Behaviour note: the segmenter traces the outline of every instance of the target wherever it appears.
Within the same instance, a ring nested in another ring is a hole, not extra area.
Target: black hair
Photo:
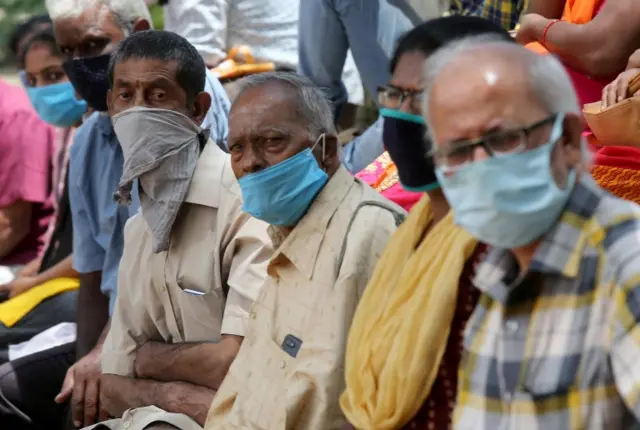
[[[134,33],[120,42],[111,56],[108,69],[108,74],[111,90],[113,86],[115,65],[131,59],[149,59],[165,61],[175,61],[177,65],[176,81],[186,92],[189,103],[193,100],[198,93],[204,91],[206,76],[206,67],[204,61],[194,46],[189,43],[186,39],[172,32],[157,30],[149,30]]]
[[[25,41],[22,42],[17,57],[20,68],[25,69],[25,58],[28,51],[35,43],[42,44],[48,47],[52,55],[56,57],[62,57],[58,49],[56,42],[55,35],[52,28],[44,28],[28,36]]]
[[[413,52],[418,52],[428,56],[448,43],[469,36],[475,36],[487,34],[492,34],[507,41],[515,42],[508,32],[499,25],[480,17],[454,15],[447,17],[438,18],[424,22],[403,35],[398,41],[397,46],[390,63],[390,69],[393,73],[401,56]]]
[[[46,15],[40,15],[34,16],[23,22],[16,25],[9,38],[9,50],[14,57],[18,56],[22,50],[21,45],[25,41],[36,32],[39,30],[50,28],[52,29],[53,27],[52,21],[49,16],[45,14]]]

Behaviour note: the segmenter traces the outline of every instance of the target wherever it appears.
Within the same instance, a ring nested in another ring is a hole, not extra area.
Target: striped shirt
[[[485,18],[491,21],[507,30],[513,29],[518,23],[521,15],[525,10],[526,0],[451,0],[451,13],[468,16],[476,16]]]
[[[517,264],[509,251],[493,248],[479,268],[474,283],[482,292],[478,305],[466,328],[454,428],[479,430],[514,429],[610,430],[640,428],[640,329],[637,322],[640,317],[640,206],[617,198],[597,186],[590,177],[583,177],[576,186],[559,221],[543,238],[526,273],[518,275]]]

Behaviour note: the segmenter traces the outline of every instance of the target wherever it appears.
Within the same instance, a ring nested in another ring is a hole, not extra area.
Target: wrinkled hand
[[[70,368],[67,372],[60,392],[55,399],[56,403],[64,403],[71,397],[72,418],[74,425],[78,428],[89,426],[98,422],[106,420],[108,416],[107,412],[101,406],[99,401],[100,383],[102,374],[100,365],[101,353],[101,347],[97,347]]]
[[[24,277],[20,278],[17,278],[8,284],[0,285],[0,292],[7,292],[9,298],[13,298],[27,291],[36,286],[35,278],[31,277]]]
[[[613,81],[604,88],[602,92],[602,109],[607,108],[627,98],[627,92],[630,81],[637,75],[640,73],[640,68],[632,68],[623,72]],[[640,91],[632,95],[640,95]]]
[[[550,20],[538,14],[529,14],[523,15],[520,21],[520,26],[516,34],[516,42],[522,45],[525,45],[529,43],[539,41],[538,38],[542,36],[542,33],[550,21]]]

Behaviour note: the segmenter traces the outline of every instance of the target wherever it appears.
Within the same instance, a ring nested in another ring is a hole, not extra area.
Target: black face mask
[[[63,63],[63,68],[74,88],[77,92],[88,104],[92,108],[97,111],[103,112],[107,111],[107,92],[109,89],[108,70],[108,66],[110,59],[110,54],[87,58],[80,58],[68,60]]]
[[[431,158],[427,154],[431,149],[431,144],[425,137],[426,127],[421,116],[390,109],[381,109],[380,113],[384,117],[383,136],[383,142],[386,149],[397,168],[400,181],[404,189],[415,192],[423,192],[432,190],[440,187],[435,173],[435,167]]]

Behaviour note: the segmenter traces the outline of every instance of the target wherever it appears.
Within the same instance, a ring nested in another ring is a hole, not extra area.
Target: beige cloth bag
[[[584,117],[591,130],[601,145],[622,146],[631,146],[640,148],[640,96],[632,96],[640,90],[640,73],[630,81],[627,92],[628,98],[618,103],[603,110],[601,108],[601,102],[595,102],[584,105],[583,110]]]

